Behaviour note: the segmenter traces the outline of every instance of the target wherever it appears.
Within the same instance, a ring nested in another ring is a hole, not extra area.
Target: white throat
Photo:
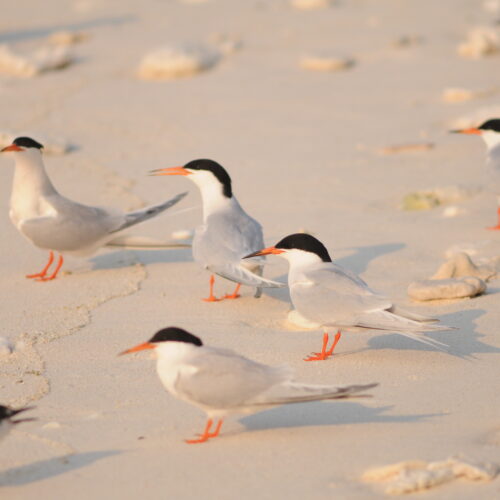
[[[201,193],[203,205],[203,216],[204,222],[212,213],[226,209],[234,204],[235,200],[234,196],[230,198],[226,197],[223,193],[223,186],[220,182],[211,172],[205,171],[194,171],[189,177],[198,187]]]
[[[486,144],[488,149],[488,153],[494,149],[497,149],[500,145],[500,133],[492,130],[483,130],[481,134],[481,136]]]

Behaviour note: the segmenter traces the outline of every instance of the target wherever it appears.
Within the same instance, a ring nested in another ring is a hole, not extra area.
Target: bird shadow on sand
[[[117,269],[131,266],[137,263],[148,265],[156,263],[167,263],[192,262],[191,248],[186,248],[178,248],[155,250],[127,250],[111,251],[94,257],[88,260],[92,266],[92,270],[111,269]]]
[[[258,430],[278,428],[301,427],[328,426],[351,424],[380,423],[411,423],[445,415],[440,413],[430,414],[404,415],[386,415],[385,413],[391,410],[394,406],[368,407],[358,403],[346,401],[335,404],[327,402],[316,402],[290,405],[285,407],[278,407],[253,415],[242,418],[240,422],[249,430]]]
[[[486,335],[480,333],[475,331],[475,321],[487,312],[478,308],[471,310],[467,310],[440,316],[440,322],[444,325],[455,326],[456,330],[425,333],[425,337],[429,337],[445,344],[450,347],[442,350],[453,356],[471,360],[475,359],[474,354],[493,353],[500,353],[500,348],[489,345],[479,340]],[[369,340],[368,347],[361,350],[395,349],[402,350],[436,351],[436,348],[405,337],[399,334],[390,334],[384,334],[375,336]]]
[[[121,453],[121,451],[115,450],[106,450],[74,454],[42,460],[25,465],[8,469],[0,472],[0,488],[10,486],[21,486],[43,480],[66,473],[70,471],[82,468],[102,459]]]
[[[119,26],[137,20],[137,16],[127,15],[119,16],[97,18],[79,22],[73,23],[57,24],[49,26],[22,30],[18,29],[10,31],[0,31],[0,43],[12,43],[42,38],[46,37],[52,33],[60,31],[77,31],[88,30],[96,28],[112,26]]]
[[[371,245],[359,247],[352,247],[340,250],[354,250],[354,254],[336,259],[334,249],[331,255],[333,262],[357,274],[365,272],[370,262],[375,259],[383,255],[393,253],[405,248],[406,245],[402,243],[389,243],[385,244]],[[288,288],[265,288],[264,293],[278,300],[285,302],[290,302],[290,297]],[[277,277],[271,279],[287,283],[288,279],[288,272]]]

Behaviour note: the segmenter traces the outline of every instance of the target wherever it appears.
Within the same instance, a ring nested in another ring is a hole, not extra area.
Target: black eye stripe
[[[17,137],[12,143],[20,147],[42,149],[43,145],[32,139],[28,137]]]
[[[295,249],[302,250],[314,253],[320,257],[323,262],[333,262],[325,246],[316,238],[306,233],[295,233],[284,238],[274,246],[277,248],[284,249]]]

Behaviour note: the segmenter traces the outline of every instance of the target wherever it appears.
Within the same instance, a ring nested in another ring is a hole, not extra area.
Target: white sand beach
[[[17,54],[28,54],[62,40],[72,58],[63,69],[43,69],[39,59],[33,77],[0,67],[1,134],[26,135],[46,144],[69,144],[71,151],[44,155],[45,165],[56,187],[72,200],[128,210],[160,202],[188,189],[189,195],[168,212],[134,228],[130,233],[167,240],[175,230],[193,229],[202,221],[199,190],[185,178],[148,176],[149,170],[185,164],[196,158],[212,158],[225,167],[232,177],[234,193],[246,211],[263,224],[266,244],[273,245],[289,233],[308,231],[326,244],[332,258],[407,309],[437,318],[457,330],[427,334],[450,347],[444,352],[395,334],[372,332],[343,335],[332,359],[306,364],[302,358],[321,347],[322,331],[293,328],[285,321],[291,308],[288,289],[268,289],[256,300],[250,287],[242,287],[242,298],[206,304],[209,274],[193,261],[190,248],[167,250],[103,250],[87,260],[68,259],[62,274],[54,281],[39,284],[23,277],[42,268],[48,255],[20,235],[9,219],[9,200],[14,168],[12,155],[0,154],[0,305],[3,336],[11,342],[14,352],[0,354],[0,403],[15,407],[34,404],[36,421],[17,426],[0,444],[0,498],[5,499],[169,498],[174,499],[364,499],[385,497],[385,484],[362,481],[365,470],[408,460],[441,461],[458,454],[483,462],[500,464],[500,284],[490,279],[486,293],[472,299],[414,302],[406,295],[409,283],[432,277],[453,245],[475,248],[474,262],[500,267],[500,231],[485,230],[496,222],[496,196],[484,183],[485,147],[480,137],[449,134],[449,130],[500,116],[500,51],[472,57],[457,52],[470,30],[480,27],[499,36],[500,2],[471,0],[341,0],[306,10],[284,0],[133,1],[129,0],[21,0],[1,5],[0,42]],[[172,325],[185,328],[210,345],[228,348],[265,364],[293,366],[298,380],[321,384],[347,385],[379,382],[369,399],[291,405],[224,422],[221,437],[199,445],[184,444],[206,424],[203,412],[168,395],[159,381],[149,353],[118,358],[117,353],[149,339],[160,328]],[[151,79],[138,76],[143,57],[165,47],[194,47],[202,60],[208,52],[214,60],[188,74]],[[456,479],[419,495],[427,499],[499,499],[500,480],[486,482]],[[467,188],[470,195],[429,210],[403,211],[402,200],[408,193],[452,186]],[[270,256],[265,277],[286,281],[287,263]],[[442,99],[447,88],[468,90],[466,99]],[[217,278],[216,294],[233,291],[233,283]]]

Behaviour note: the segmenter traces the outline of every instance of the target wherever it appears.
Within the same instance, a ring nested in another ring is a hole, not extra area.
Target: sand
[[[76,147],[65,155],[46,155],[47,170],[62,193],[80,201],[129,209],[166,199],[188,188],[191,194],[172,211],[198,206],[194,211],[162,216],[134,229],[134,234],[168,238],[173,231],[193,228],[201,221],[199,192],[187,179],[146,176],[149,169],[178,165],[199,157],[214,158],[229,169],[238,201],[263,225],[267,244],[304,227],[325,243],[338,263],[358,273],[376,289],[391,295],[398,303],[419,313],[434,315],[458,330],[431,335],[451,348],[444,353],[396,335],[373,333],[344,335],[332,360],[305,364],[301,358],[321,346],[321,332],[291,328],[286,320],[290,307],[287,289],[270,291],[257,301],[245,286],[241,300],[207,304],[200,300],[208,291],[208,274],[193,263],[189,249],[142,251],[104,250],[88,261],[68,261],[67,274],[51,283],[32,283],[23,276],[44,266],[46,255],[23,239],[9,222],[8,207],[13,168],[12,158],[0,155],[0,247],[2,335],[16,346],[14,353],[0,359],[0,402],[12,405],[35,404],[37,421],[20,426],[0,443],[0,494],[3,499],[51,498],[300,499],[363,499],[383,496],[384,487],[360,480],[365,470],[409,460],[432,462],[461,453],[479,462],[499,462],[500,440],[498,279],[489,282],[488,293],[473,299],[426,304],[412,303],[406,293],[408,283],[434,274],[448,248],[498,239],[500,235],[484,230],[496,222],[495,194],[485,190],[454,204],[460,208],[455,217],[443,217],[443,207],[420,211],[402,211],[398,205],[407,193],[454,185],[476,188],[482,184],[484,148],[480,138],[447,134],[449,124],[498,109],[498,98],[490,94],[451,105],[441,100],[447,88],[492,89],[500,76],[499,55],[470,60],[457,54],[457,47],[477,25],[493,28],[499,14],[473,0],[402,2],[394,0],[343,1],[328,9],[297,10],[289,2],[216,0],[202,2],[21,0],[2,5],[0,42],[20,50],[46,44],[51,33],[73,31],[84,38],[71,47],[76,62],[68,67],[24,79],[1,73],[2,131],[63,138]],[[371,400],[295,405],[224,423],[222,436],[204,445],[188,446],[182,440],[202,431],[204,416],[195,408],[174,399],[163,390],[147,353],[120,359],[115,354],[149,338],[159,328],[171,325],[184,327],[211,344],[234,349],[263,363],[292,365],[300,380],[335,385],[380,382]],[[172,43],[209,42],[218,33],[243,41],[241,51],[202,73],[178,81],[143,81],[136,77],[137,66],[150,49]],[[452,481],[425,492],[427,499],[494,498],[499,495],[499,479],[486,483]],[[302,53],[349,53],[357,62],[348,72],[306,72],[296,64]],[[377,154],[382,146],[430,142],[434,148],[416,153]],[[265,271],[268,278],[285,277],[287,263],[275,257]],[[216,292],[231,291],[233,285],[218,279]],[[419,39],[419,44],[393,45],[402,38]]]

